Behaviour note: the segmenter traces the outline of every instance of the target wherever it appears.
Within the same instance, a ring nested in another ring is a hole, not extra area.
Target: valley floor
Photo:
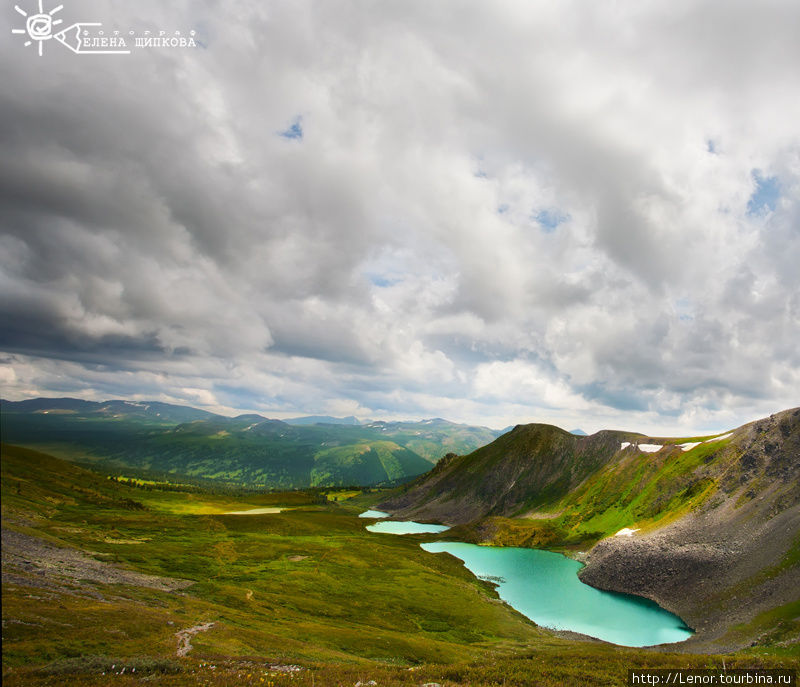
[[[429,555],[417,546],[424,537],[377,535],[366,532],[356,514],[379,499],[380,494],[361,494],[340,502],[327,499],[320,491],[233,495],[126,485],[34,451],[2,446],[3,589],[3,680],[5,685],[107,684],[222,685],[385,685],[622,685],[633,667],[738,667],[800,667],[800,661],[791,649],[759,648],[724,657],[629,649],[558,635],[540,628],[498,600],[491,586],[474,578],[454,557]],[[253,509],[271,509],[255,514],[230,514]]]

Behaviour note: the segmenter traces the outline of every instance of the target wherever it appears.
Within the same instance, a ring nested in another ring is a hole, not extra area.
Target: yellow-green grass
[[[759,645],[748,650],[750,653],[759,654],[764,652],[764,645],[768,645],[770,654],[775,655],[797,656],[800,651],[797,644],[800,639],[800,599],[764,612],[758,615],[748,623],[737,625],[731,628],[727,634],[725,639],[735,640],[745,636],[759,636]]]
[[[181,481],[176,482],[161,480],[155,480],[129,476],[121,475],[115,478],[118,482],[130,485],[130,486],[153,487],[157,488],[166,487],[191,487],[192,485],[180,482]]]
[[[5,585],[3,610],[10,621],[5,634],[4,664],[11,666],[88,654],[136,655],[149,645],[156,648],[156,655],[168,655],[178,645],[162,646],[177,629],[213,619],[219,625],[194,640],[197,654],[264,655],[277,659],[361,661],[365,659],[411,664],[419,662],[467,660],[500,641],[521,647],[542,634],[530,621],[490,598],[493,593],[452,558],[431,555],[419,549],[419,537],[387,537],[366,532],[363,522],[333,505],[323,510],[303,510],[302,506],[288,513],[246,516],[206,514],[209,509],[256,507],[265,503],[292,502],[297,493],[234,501],[225,497],[135,490],[34,452],[7,448],[3,451],[3,514],[7,526],[60,545],[89,551],[102,560],[145,573],[195,581],[185,592],[172,594],[93,583],[90,590],[115,601],[109,604],[63,594],[37,594],[23,584]],[[153,638],[139,640],[138,625],[153,626]],[[177,497],[187,502],[179,508]]]
[[[549,521],[551,526],[564,532],[564,544],[576,543],[587,544],[614,533],[625,527],[635,527],[646,531],[650,527],[661,526],[697,508],[716,491],[715,479],[696,477],[695,472],[704,465],[705,459],[725,446],[729,439],[701,444],[687,451],[676,449],[657,454],[634,452],[629,456],[600,470],[550,508],[556,515]]]
[[[392,494],[397,493],[398,489],[380,488],[372,487],[370,488],[363,488],[357,493],[343,500],[337,498],[336,503],[339,511],[354,514],[358,514],[364,511],[372,508],[378,503],[386,499]]]
[[[241,496],[171,491],[152,491],[141,493],[135,493],[135,497],[152,510],[179,515],[202,515],[225,514],[230,512],[268,507],[301,508],[316,509],[317,497],[307,492],[295,492],[252,494]]]
[[[326,493],[326,497],[328,501],[345,501],[351,499],[360,495],[362,490],[334,490]]]

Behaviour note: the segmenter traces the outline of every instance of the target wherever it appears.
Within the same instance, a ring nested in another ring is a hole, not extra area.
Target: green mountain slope
[[[617,454],[621,441],[634,439],[640,436],[630,433],[604,431],[589,437],[578,437],[556,427],[548,425],[525,425],[516,427],[490,444],[464,456],[450,455],[438,463],[432,472],[410,485],[407,491],[389,504],[390,508],[415,517],[438,518],[451,524],[465,523],[490,515],[517,516],[532,508],[553,503],[567,494]]]
[[[446,456],[432,472],[407,485],[401,493],[378,507],[400,517],[433,520],[458,525],[460,536],[497,545],[558,546],[589,551],[582,579],[599,587],[651,597],[702,630],[688,645],[731,648],[758,639],[759,617],[772,613],[788,621],[796,641],[800,642],[800,624],[792,613],[800,595],[800,410],[794,408],[715,437],[673,438],[650,437],[628,432],[605,431],[583,438],[546,425],[523,425],[467,456]]]
[[[428,471],[435,460],[454,448],[468,451],[492,440],[496,434],[488,429],[458,425],[440,420],[415,423],[372,423],[368,426],[326,423],[294,425],[252,414],[230,418],[190,408],[160,403],[117,401],[97,403],[71,399],[36,399],[19,402],[2,401],[0,420],[4,440],[126,470],[160,474],[178,474],[196,478],[288,488],[325,485],[365,485],[403,481]]]

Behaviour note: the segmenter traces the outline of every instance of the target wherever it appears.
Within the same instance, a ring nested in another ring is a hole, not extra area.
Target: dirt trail
[[[201,624],[176,632],[175,635],[179,641],[179,645],[176,654],[179,657],[184,657],[193,649],[191,642],[192,637],[200,632],[204,632],[209,630],[215,626],[215,622],[206,622],[208,623]]]

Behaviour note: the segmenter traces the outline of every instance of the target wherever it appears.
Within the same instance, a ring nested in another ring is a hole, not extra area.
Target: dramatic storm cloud
[[[440,416],[493,426],[540,420],[593,431],[604,426],[662,431],[723,429],[799,403],[800,357],[800,6],[795,0],[764,2],[675,1],[583,2],[150,1],[63,0],[62,23],[101,21],[108,33],[196,31],[197,48],[133,47],[130,55],[78,55],[53,39],[26,46],[25,17],[8,5],[0,14],[0,309],[0,381],[4,398],[50,395],[160,399],[229,412],[253,410],[278,418],[310,412],[385,418]],[[36,15],[38,0],[18,0],[21,11]]]

